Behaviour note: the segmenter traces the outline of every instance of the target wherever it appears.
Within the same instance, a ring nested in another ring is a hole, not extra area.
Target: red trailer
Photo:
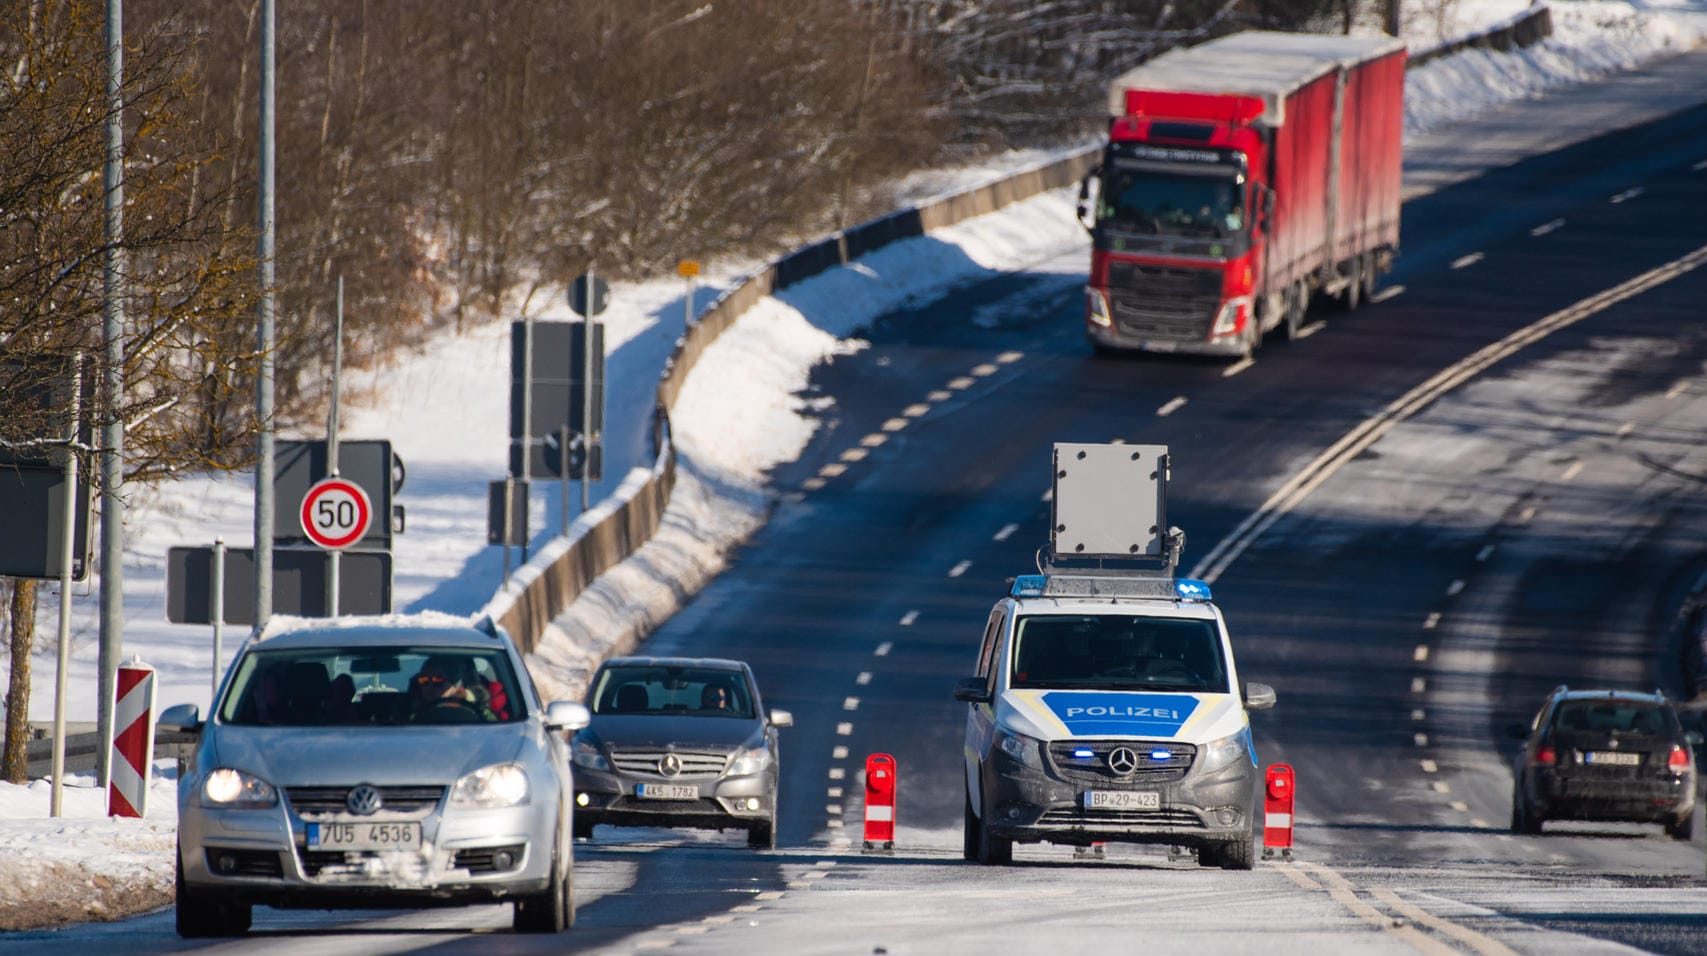
[[[1163,55],[1117,78],[1110,88],[1111,131],[1103,159],[1081,192],[1081,219],[1097,182],[1085,332],[1099,350],[1140,349],[1250,355],[1270,329],[1296,337],[1313,293],[1335,296],[1349,309],[1368,296],[1398,250],[1405,46],[1394,39],[1248,31]]]

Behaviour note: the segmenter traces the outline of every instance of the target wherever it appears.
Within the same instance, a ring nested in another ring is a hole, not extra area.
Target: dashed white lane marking
[[[1495,552],[1496,546],[1492,544],[1486,544],[1478,552],[1475,559],[1478,563],[1486,562]]]
[[[1424,662],[1428,660],[1430,653],[1430,649],[1428,645],[1424,644],[1418,644],[1414,650],[1412,659],[1416,662]]]
[[[1531,229],[1528,233],[1533,237],[1539,237],[1544,236],[1563,227],[1567,223],[1563,218],[1555,219]]]
[[[868,448],[873,448],[883,445],[888,439],[888,435],[881,433],[873,433],[865,436],[859,441],[861,445]]]
[[[893,646],[892,642],[886,642],[880,644],[874,651],[874,656],[887,656],[891,651]]]
[[[827,826],[832,829],[841,829],[844,825],[842,820],[838,819],[830,819],[826,821]]]
[[[698,935],[706,933],[709,927],[697,924],[695,925],[682,925],[674,927],[673,931],[678,934],[685,935]]]
[[[847,471],[847,465],[839,463],[831,463],[823,465],[819,471],[819,477],[830,478],[839,477]]]
[[[1707,160],[1700,160],[1691,166],[1692,171],[1700,171],[1707,170]]]
[[[826,481],[820,477],[811,477],[802,482],[801,488],[809,491],[823,489],[826,485]]]
[[[924,403],[916,403],[909,406],[902,411],[902,417],[917,418],[929,413],[931,406]]]
[[[856,677],[856,684],[862,686],[867,685],[870,683],[873,676],[871,672],[860,672]]]
[[[1616,430],[1615,435],[1620,438],[1625,437],[1632,433],[1636,427],[1636,422],[1632,421],[1626,421]]]
[[[1447,596],[1455,596],[1463,591],[1467,584],[1461,579],[1455,579],[1449,585],[1446,590]]]
[[[1412,721],[1422,721],[1426,719],[1426,712],[1422,709],[1418,708],[1411,711],[1411,717]]]
[[[918,618],[920,613],[917,609],[907,611],[898,622],[900,626],[912,626]]]
[[[741,904],[731,908],[732,912],[750,913],[763,911],[763,907],[756,904]]]
[[[1680,379],[1669,388],[1665,395],[1667,399],[1676,398],[1688,390],[1690,384],[1688,380]]]
[[[846,711],[854,711],[858,709],[860,701],[859,697],[849,696],[844,699],[843,708]]]
[[[1523,508],[1518,517],[1518,523],[1522,524],[1530,521],[1536,515],[1536,509],[1532,506]]]
[[[736,917],[726,914],[718,914],[709,916],[703,918],[702,922],[715,926],[718,925],[725,925],[734,921]]]
[[[1582,472],[1584,465],[1580,460],[1569,465],[1561,474],[1560,481],[1569,481],[1573,479]]]
[[[1237,375],[1255,364],[1255,359],[1246,357],[1230,365],[1221,372],[1222,377],[1227,378]]]
[[[1645,187],[1633,187],[1610,198],[1609,201],[1615,204],[1619,204],[1639,196],[1645,193]]]
[[[846,759],[849,754],[849,749],[844,745],[836,745],[832,751],[832,757],[837,760]]]
[[[850,736],[853,730],[853,724],[850,722],[839,722],[836,726],[836,733],[840,736]]]
[[[1126,439],[1117,436],[1110,439],[1109,444],[1120,445],[1126,444]]]
[[[1424,759],[1420,761],[1420,768],[1426,773],[1436,773],[1438,770],[1438,764],[1432,759]]]
[[[1431,783],[1432,791],[1439,793],[1447,793],[1451,792],[1450,786],[1447,782],[1438,780]]]
[[[1476,817],[1472,817],[1470,821],[1471,826],[1480,829],[1489,829],[1490,825],[1486,820]]]
[[[1460,270],[1476,264],[1482,261],[1485,257],[1484,253],[1479,251],[1462,256],[1455,260],[1450,264],[1450,268],[1454,270]]]
[[[1426,630],[1431,630],[1437,627],[1441,619],[1441,612],[1430,612],[1426,618],[1422,626]]]
[[[1407,288],[1402,285],[1393,285],[1379,291],[1369,299],[1373,303],[1381,303],[1393,298],[1403,293]]]
[[[844,788],[837,786],[832,787],[827,787],[826,796],[831,799],[842,799],[844,792]]]
[[[946,401],[952,397],[952,392],[945,390],[939,389],[931,391],[927,395],[927,400],[934,403],[938,403]]]
[[[869,450],[863,447],[854,447],[846,450],[839,456],[841,461],[845,462],[854,463],[864,460],[869,454]]]
[[[675,945],[676,940],[668,938],[654,938],[641,940],[635,944],[637,950],[647,950],[668,948]]]
[[[1415,733],[1413,737],[1414,744],[1419,747],[1426,747],[1429,743],[1428,735],[1424,733]]]
[[[948,576],[956,578],[961,576],[972,566],[972,562],[968,559],[964,559],[959,562],[948,572]]]
[[[1414,677],[1411,682],[1411,692],[1418,694],[1425,693],[1427,684],[1426,679],[1421,677]]]
[[[755,894],[754,899],[762,901],[775,900],[782,898],[784,894],[783,891],[763,891]]]
[[[1165,417],[1171,414],[1187,404],[1187,399],[1182,396],[1177,396],[1158,408],[1155,414],[1159,417]]]
[[[828,769],[828,778],[834,780],[840,780],[845,779],[846,772],[844,768],[837,767],[833,767]]]
[[[1302,326],[1298,331],[1297,338],[1301,340],[1312,336],[1326,327],[1325,321],[1318,321]]]
[[[1019,529],[1019,524],[1011,523],[1006,525],[1002,528],[993,536],[993,540],[1000,542],[1006,540]]]
[[[998,371],[998,366],[991,363],[981,363],[970,370],[971,375],[978,377],[986,377],[993,374]]]
[[[826,804],[826,813],[835,816],[840,816],[843,812],[843,808],[841,804]],[[810,874],[806,875],[810,878]]]
[[[904,429],[909,425],[909,420],[904,418],[892,418],[885,421],[880,427],[885,432],[893,433]]]
[[[995,360],[1001,364],[1010,364],[1018,361],[1024,358],[1024,353],[1017,351],[1007,351],[998,355]]]
[[[1050,502],[1053,497],[1053,487],[1045,490],[1040,499],[1045,502]]]
[[[1449,805],[1453,810],[1460,812],[1468,812],[1469,808],[1466,802],[1460,801],[1451,801]]]
[[[947,384],[947,388],[955,390],[963,390],[972,386],[976,380],[968,376],[963,376],[950,380]]]

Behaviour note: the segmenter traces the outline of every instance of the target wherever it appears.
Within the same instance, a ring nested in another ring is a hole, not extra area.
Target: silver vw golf
[[[285,618],[245,645],[233,661],[205,723],[193,704],[165,710],[159,724],[200,733],[196,751],[179,784],[176,928],[185,937],[242,935],[250,927],[252,905],[323,908],[442,905],[513,900],[518,932],[557,932],[572,925],[572,785],[564,733],[586,726],[590,716],[579,702],[542,703],[510,638],[489,622],[434,616],[309,622]]]

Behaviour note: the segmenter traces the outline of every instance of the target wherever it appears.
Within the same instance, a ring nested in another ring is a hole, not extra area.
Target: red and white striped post
[[[879,753],[869,755],[866,764],[865,787],[864,830],[863,844],[865,850],[893,850],[894,840],[896,785],[896,762],[891,755]]]
[[[1295,790],[1293,768],[1285,764],[1275,764],[1268,767],[1265,791],[1264,859],[1272,858],[1278,849],[1280,858],[1290,860],[1292,853]]]
[[[115,733],[109,768],[109,816],[143,817],[146,813],[154,743],[153,722],[156,685],[154,668],[137,659],[118,667],[113,708]]]

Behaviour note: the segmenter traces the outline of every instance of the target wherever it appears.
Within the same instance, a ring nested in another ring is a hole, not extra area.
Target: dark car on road
[[[572,740],[576,793],[575,836],[590,837],[596,824],[746,830],[751,847],[774,847],[777,821],[778,729],[793,724],[786,710],[765,711],[750,668],[743,662],[721,659],[629,657],[608,660],[593,677],[586,699],[592,722]]]
[[[1513,833],[1537,834],[1546,821],[1565,820],[1660,823],[1670,837],[1691,840],[1697,789],[1693,749],[1701,740],[1700,734],[1685,729],[1673,704],[1662,694],[1612,690],[1574,690],[1563,687],[1554,690],[1530,725],[1510,728],[1511,735],[1525,739],[1515,767],[1511,827]]]

